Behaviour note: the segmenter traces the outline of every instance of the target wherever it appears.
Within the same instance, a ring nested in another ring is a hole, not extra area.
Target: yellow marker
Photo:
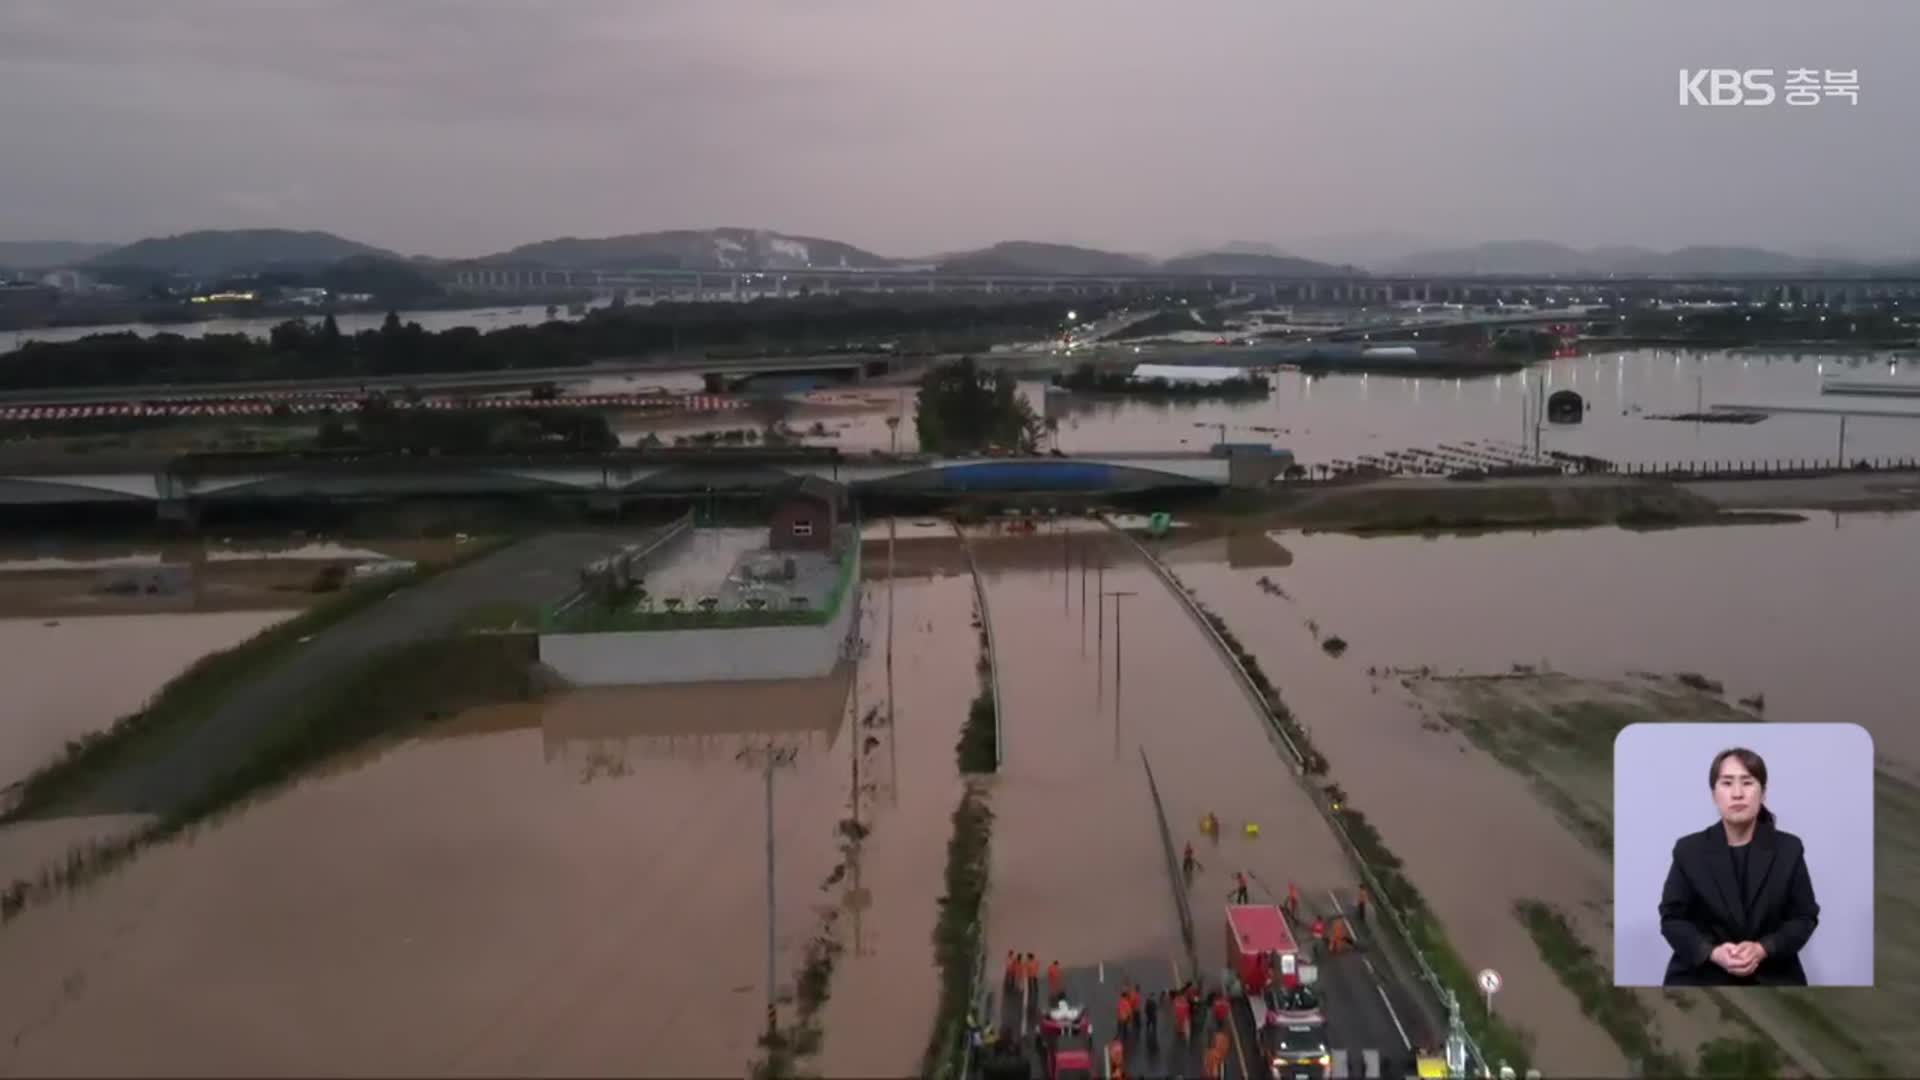
[[[1245,834],[1249,837],[1257,837],[1260,832],[1260,828],[1256,823],[1248,822],[1245,826]]]

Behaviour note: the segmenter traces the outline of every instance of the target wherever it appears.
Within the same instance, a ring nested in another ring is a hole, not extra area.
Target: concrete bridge
[[[1243,454],[1113,452],[1062,457],[948,458],[895,455],[668,453],[651,455],[630,453],[546,459],[397,457],[316,459],[276,455],[187,456],[146,468],[89,468],[80,464],[0,474],[0,507],[50,507],[90,504],[152,504],[164,518],[188,518],[209,505],[306,501],[348,501],[457,496],[557,496],[616,506],[622,499],[768,492],[798,476],[817,476],[847,485],[857,494],[905,496],[957,496],[969,493],[1091,493],[1219,489],[1226,486],[1262,486],[1293,461],[1289,453]]]
[[[640,300],[721,300],[796,295],[802,292],[888,291],[1042,292],[1082,295],[1201,291],[1262,297],[1278,302],[1371,305],[1405,301],[1473,303],[1578,301],[1582,298],[1709,295],[1750,300],[1835,303],[1920,298],[1920,274],[1790,275],[1505,275],[1493,274],[1373,275],[1358,271],[1311,274],[1174,274],[1152,271],[1082,275],[948,272],[927,266],[872,269],[812,268],[758,271],[642,268],[591,270],[471,265],[449,268],[442,277],[449,290],[468,293],[513,292],[561,287],[578,288]]]

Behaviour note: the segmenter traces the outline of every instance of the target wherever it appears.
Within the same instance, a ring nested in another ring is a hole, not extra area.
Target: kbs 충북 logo
[[[1849,105],[1858,105],[1860,84],[1858,69],[1846,71],[1803,69],[1789,69],[1783,82],[1775,83],[1775,69],[1681,69],[1679,73],[1679,105],[1684,106],[1766,106],[1783,99],[1787,105],[1802,107],[1819,105],[1827,98],[1844,98]]]

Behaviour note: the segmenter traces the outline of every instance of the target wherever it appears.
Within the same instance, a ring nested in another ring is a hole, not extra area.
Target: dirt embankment
[[[1772,509],[1827,510],[1847,512],[1888,512],[1920,509],[1920,472],[1851,471],[1811,477],[1686,482],[1679,485],[1685,491],[1712,501],[1723,510]]]
[[[1453,729],[1527,781],[1541,803],[1600,858],[1612,858],[1613,741],[1618,731],[1635,722],[1752,722],[1764,718],[1764,700],[1726,702],[1717,683],[1698,675],[1655,676],[1642,673],[1602,680],[1518,668],[1510,674],[1452,677],[1396,672],[1421,705],[1429,727]],[[1829,1076],[1894,1075],[1889,1067],[1920,1055],[1920,1033],[1906,1020],[1920,1004],[1920,988],[1911,980],[1883,980],[1873,989],[1835,988],[1739,996],[1738,1007],[1724,996],[1714,998],[1721,1029],[1698,1032],[1710,1036],[1764,1032],[1794,1059],[1819,1062]],[[1920,786],[1882,766],[1876,777],[1876,928],[1879,971],[1910,971],[1920,962],[1920,912],[1909,898],[1920,867]],[[1693,999],[1633,990],[1670,1033],[1669,1045],[1685,1047],[1678,1030],[1715,1021]],[[1596,896],[1569,921],[1588,947],[1604,958],[1611,951],[1610,898]]]
[[[1642,528],[1799,519],[1785,514],[1731,514],[1717,501],[1675,485],[1610,478],[1565,477],[1559,478],[1465,482],[1421,480],[1389,480],[1284,489],[1271,502],[1273,527],[1373,534],[1563,528],[1611,525]]]

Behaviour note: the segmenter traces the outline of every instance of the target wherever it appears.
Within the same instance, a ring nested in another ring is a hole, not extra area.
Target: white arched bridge
[[[676,451],[529,457],[346,456],[314,455],[190,455],[138,467],[130,463],[65,464],[34,469],[0,468],[0,505],[23,506],[144,502],[177,509],[206,504],[316,500],[366,500],[440,496],[507,496],[664,497],[774,490],[800,476],[815,476],[846,485],[858,495],[955,496],[971,493],[1117,493],[1264,485],[1292,462],[1287,451],[1224,447],[1215,452],[1122,452],[1052,456],[942,458],[925,456],[813,453]]]

